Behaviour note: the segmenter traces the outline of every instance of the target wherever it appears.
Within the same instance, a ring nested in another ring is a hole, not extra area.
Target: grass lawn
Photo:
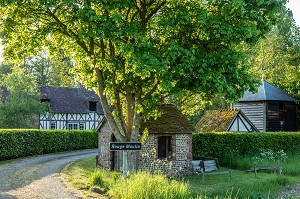
[[[246,173],[242,171],[235,170],[234,169],[231,182],[228,174],[205,176],[204,182],[201,175],[192,175],[184,179],[184,183],[189,184],[189,189],[194,198],[245,198],[273,198],[288,185],[293,184],[300,181],[300,176],[295,176],[279,175],[272,173],[258,173],[256,178],[254,173]],[[76,188],[82,191],[84,195],[92,197],[104,198],[108,198],[108,193],[111,187],[117,182],[119,178],[122,178],[122,174],[114,172],[102,172],[100,179],[97,175],[95,165],[95,158],[88,158],[90,159],[81,160],[71,164],[62,172],[62,176],[66,179]]]
[[[300,180],[295,177],[282,176],[272,173],[258,173],[256,178],[254,173],[246,173],[242,171],[235,170],[232,176],[231,182],[228,174],[221,175],[205,176],[205,183],[199,175],[192,175],[187,178],[193,192],[202,196],[206,196],[209,198],[213,198],[217,196],[223,198],[272,198],[284,189],[285,186],[295,183]]]

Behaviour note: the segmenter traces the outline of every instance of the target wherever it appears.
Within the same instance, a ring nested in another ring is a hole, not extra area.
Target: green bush
[[[38,130],[16,129],[4,129],[0,131],[0,160],[4,160],[34,155],[65,151],[81,149],[93,148],[97,147],[97,133],[93,131],[83,131],[75,130],[77,131],[57,130]]]
[[[261,149],[266,149],[276,151],[282,150],[287,153],[294,153],[300,151],[300,132],[270,132],[244,133],[222,132],[207,133],[203,132],[198,133],[193,135],[193,158],[198,159],[202,157],[215,157],[219,159],[220,163],[226,166],[232,166],[237,157],[253,155],[260,153]]]

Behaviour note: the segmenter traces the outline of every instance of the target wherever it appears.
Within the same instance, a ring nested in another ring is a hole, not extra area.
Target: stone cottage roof
[[[256,93],[252,93],[248,91],[245,91],[244,95],[239,101],[239,102],[246,101],[295,101],[295,99],[290,95],[281,89],[267,82],[266,80],[262,79],[262,85],[258,88],[258,92]]]
[[[245,131],[258,131],[257,129],[248,118],[244,115],[242,111],[237,109],[232,109],[234,110],[207,110],[201,118],[199,122],[197,123],[196,128],[197,131],[208,132],[217,132],[232,131],[234,123],[236,122],[236,118],[240,118],[239,119],[242,123],[239,125],[246,127],[248,130]]]
[[[195,130],[191,123],[188,120],[185,115],[184,115],[173,105],[163,104],[165,105],[160,105],[158,109],[162,111],[163,112],[161,116],[155,120],[156,119],[152,118],[141,124],[141,132],[146,128],[148,128],[149,134],[187,134],[195,132]]]
[[[51,111],[55,113],[87,113],[91,112],[89,108],[90,104],[90,102],[92,102],[96,103],[96,112],[100,114],[103,114],[103,110],[101,105],[99,96],[94,92],[81,87],[82,88],[57,87],[59,86],[41,86],[40,88],[41,100],[44,101],[48,101],[50,104]]]

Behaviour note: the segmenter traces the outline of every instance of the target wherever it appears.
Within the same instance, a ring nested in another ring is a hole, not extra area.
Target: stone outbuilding
[[[163,104],[165,105],[160,105],[158,109],[162,112],[162,115],[155,120],[153,118],[141,124],[141,132],[148,128],[148,134],[145,141],[142,144],[142,150],[136,153],[136,168],[140,170],[152,170],[154,165],[159,169],[167,164],[169,169],[171,169],[173,173],[179,172],[185,175],[192,173],[192,134],[195,130],[188,120],[175,106]],[[98,128],[99,138],[99,149],[98,162],[101,167],[112,170],[122,170],[122,151],[109,151],[109,142],[113,142],[116,140],[113,135],[107,122],[104,119]],[[164,165],[156,163],[163,162]]]

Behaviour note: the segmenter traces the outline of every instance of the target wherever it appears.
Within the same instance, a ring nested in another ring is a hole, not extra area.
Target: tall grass
[[[102,188],[104,193],[108,188],[108,184],[105,180],[105,175],[103,171],[102,170],[98,170],[94,172],[93,172],[89,178],[89,185],[90,187],[97,186]]]
[[[267,158],[262,161],[259,162],[254,160],[261,154],[252,154],[241,156],[238,155],[234,156],[229,154],[220,161],[223,166],[226,166],[232,168],[230,169],[246,170],[251,168],[255,166],[275,166],[279,165],[283,167],[283,172],[285,175],[294,176],[300,176],[300,166],[299,168],[300,162],[300,158],[299,153],[288,153],[286,158],[285,161],[273,161]]]
[[[298,154],[294,153],[296,154],[289,154],[286,162],[283,166],[284,172],[284,174],[292,176],[300,176],[300,166],[299,168],[300,162],[300,157],[298,152]]]
[[[172,199],[187,199],[191,198],[191,193],[188,184],[182,181],[171,180],[163,175],[155,174],[155,175],[145,172],[137,172],[139,173],[131,174],[129,178],[125,179],[121,179],[111,187],[109,193],[113,198],[126,199],[167,199],[165,198]]]

